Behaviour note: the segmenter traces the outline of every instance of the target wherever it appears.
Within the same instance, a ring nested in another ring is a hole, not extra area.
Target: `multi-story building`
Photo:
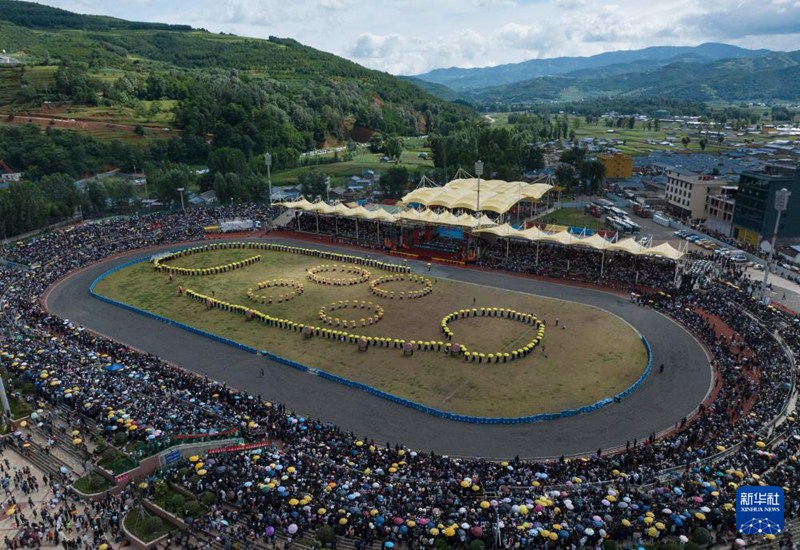
[[[796,167],[777,165],[767,165],[763,172],[744,172],[740,175],[739,186],[733,218],[733,234],[735,238],[758,246],[762,241],[771,239],[775,224],[777,213],[775,206],[775,192],[786,187],[793,194],[789,199],[787,211],[782,214],[778,234],[778,239],[790,239],[800,237],[800,170]]]
[[[670,214],[685,220],[702,220],[706,218],[706,206],[708,196],[720,194],[723,187],[729,186],[728,182],[718,180],[711,176],[692,174],[685,174],[671,170],[666,173],[667,178],[666,191],[667,210]]]
[[[633,172],[633,159],[631,155],[619,153],[601,153],[597,155],[597,160],[601,162],[605,167],[606,171],[605,177],[608,179],[626,179],[631,177]]]
[[[707,195],[706,214],[704,225],[707,230],[717,232],[727,236],[731,236],[733,232],[733,217],[735,206],[738,187],[734,185],[732,186],[723,186],[720,190],[720,194]]]

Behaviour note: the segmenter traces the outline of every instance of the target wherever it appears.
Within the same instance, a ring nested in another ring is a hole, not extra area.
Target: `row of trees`
[[[604,184],[606,173],[605,165],[601,162],[587,157],[586,148],[574,147],[562,152],[559,163],[555,170],[554,175],[560,187],[569,193],[579,191],[584,194],[597,194],[601,192]]]

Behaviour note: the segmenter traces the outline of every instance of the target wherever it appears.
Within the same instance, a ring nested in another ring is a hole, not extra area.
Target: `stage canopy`
[[[551,185],[544,183],[529,183],[518,181],[490,180],[480,180],[480,210],[503,214],[510,210],[517,203],[523,201],[539,201],[547,192],[553,189]],[[476,211],[478,207],[478,178],[473,178],[456,179],[441,187],[425,187],[416,189],[403,197],[402,203],[406,205],[419,204],[431,207],[441,207],[449,209],[464,209]]]
[[[397,223],[403,221],[442,226],[455,226],[474,230],[478,233],[493,235],[500,238],[513,238],[523,240],[545,242],[569,246],[582,246],[600,250],[618,251],[636,255],[661,257],[678,261],[684,254],[667,243],[649,248],[643,246],[630,237],[616,242],[608,241],[596,233],[588,237],[581,237],[566,230],[555,232],[547,232],[535,227],[524,230],[519,230],[506,223],[499,225],[485,214],[478,218],[468,212],[457,215],[448,210],[438,213],[429,209],[421,210],[409,209],[393,214],[380,207],[369,209],[362,206],[351,207],[342,203],[331,205],[321,201],[314,203],[302,199],[297,201],[280,203],[281,206],[319,214],[392,223]],[[481,192],[483,196],[483,181]],[[549,186],[545,184],[533,184]]]
[[[656,256],[674,260],[679,260],[684,254],[667,243],[650,248],[641,245],[631,238],[624,239],[615,243],[607,240],[596,233],[588,237],[581,237],[566,230],[555,233],[548,233],[534,227],[523,231],[518,230],[507,224],[502,224],[494,227],[479,229],[475,232],[489,235],[493,235],[502,238],[512,238],[522,240],[554,243],[566,246],[583,246],[602,251],[606,250],[623,252],[634,255],[643,256]]]

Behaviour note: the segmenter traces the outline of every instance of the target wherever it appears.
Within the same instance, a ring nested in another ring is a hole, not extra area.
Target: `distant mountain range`
[[[441,69],[407,79],[430,93],[451,101],[459,99],[473,103],[531,103],[572,101],[600,97],[655,97],[714,101],[765,100],[800,100],[800,52],[774,52],[767,50],[750,50],[723,44],[710,43],[694,47],[653,47],[640,50],[610,52],[588,57],[540,59],[514,64],[475,69]]]
[[[560,75],[611,66],[634,66],[639,70],[651,70],[672,63],[683,61],[708,62],[723,59],[760,57],[773,53],[769,50],[750,50],[730,45],[718,43],[707,43],[694,47],[683,47],[663,46],[632,50],[607,52],[588,57],[562,57],[546,59],[534,59],[522,62],[491,67],[464,69],[455,67],[435,70],[414,76],[421,80],[443,85],[455,91],[460,92],[521,82],[540,77]]]

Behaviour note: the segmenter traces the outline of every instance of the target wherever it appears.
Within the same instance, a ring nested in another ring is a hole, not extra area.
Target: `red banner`
[[[171,437],[172,440],[180,440],[215,437],[222,437],[232,435],[238,432],[238,428],[232,428],[222,432],[218,432],[211,434],[206,433],[204,434],[179,434]]]
[[[223,453],[228,452],[238,452],[261,448],[266,447],[272,444],[273,442],[269,440],[264,441],[255,443],[222,447],[214,449],[208,450],[205,454],[211,455]]]

